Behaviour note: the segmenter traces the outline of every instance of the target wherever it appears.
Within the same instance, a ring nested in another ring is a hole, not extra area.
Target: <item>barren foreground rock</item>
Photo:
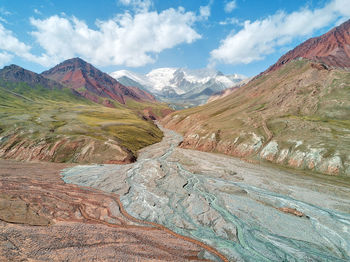
[[[127,214],[122,207],[118,196],[89,188],[84,188],[73,185],[66,184],[60,179],[59,170],[68,165],[45,163],[23,163],[0,160],[0,261],[160,261],[176,261],[199,260],[204,249],[189,239],[184,238],[156,224],[144,223],[135,219]]]

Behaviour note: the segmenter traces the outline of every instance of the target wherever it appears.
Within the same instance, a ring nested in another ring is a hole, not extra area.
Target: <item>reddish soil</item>
[[[198,241],[177,234],[161,225],[136,219],[127,213],[124,209],[118,195],[105,193],[97,190],[64,183],[59,176],[59,171],[67,166],[67,164],[43,163],[28,163],[0,160],[0,261],[178,261],[205,260],[200,258],[199,254],[204,249],[218,256],[224,261],[229,261],[216,250]]]

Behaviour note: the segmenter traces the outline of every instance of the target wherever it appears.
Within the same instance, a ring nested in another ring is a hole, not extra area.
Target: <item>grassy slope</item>
[[[39,86],[32,88],[23,83],[16,84],[10,83],[0,83],[0,137],[15,132],[19,133],[23,136],[35,140],[39,140],[43,138],[50,140],[55,140],[57,136],[62,135],[69,137],[81,136],[90,137],[103,141],[116,140],[121,145],[129,149],[136,155],[137,150],[143,147],[162,140],[162,133],[151,121],[146,121],[139,116],[138,108],[127,108],[117,105],[117,108],[109,108],[98,105],[87,100],[73,95],[71,90],[67,89],[61,90],[48,90]],[[152,107],[159,110],[167,106],[160,104],[153,104]]]
[[[317,69],[314,65],[306,60],[292,61],[276,71],[258,78],[226,97],[203,106],[174,113],[165,119],[168,126],[175,128],[187,136],[197,134],[201,137],[215,133],[217,141],[231,143],[238,137],[238,143],[248,140],[249,134],[254,133],[258,136],[263,137],[265,144],[270,138],[279,141],[279,148],[284,148],[292,150],[306,151],[312,148],[321,150],[324,157],[339,155],[344,163],[349,161],[350,133],[350,72],[339,70],[330,71]],[[272,138],[267,134],[264,124],[271,133]],[[302,144],[295,146],[296,142],[301,140]],[[224,152],[217,147],[214,151]]]
[[[133,111],[137,114],[139,115],[143,115],[142,111],[146,108],[152,112],[157,119],[160,118],[164,117],[167,113],[169,113],[170,108],[169,107],[166,103],[158,102],[136,101],[132,99],[127,99],[126,104],[122,105],[118,102],[114,100],[108,98],[102,97],[97,96],[96,94],[89,91],[84,87],[82,87],[76,91],[88,93],[90,96],[95,98],[97,99],[93,101],[99,101],[97,102],[101,104],[103,103],[107,104],[107,102],[108,102],[113,105],[117,108],[127,108]]]

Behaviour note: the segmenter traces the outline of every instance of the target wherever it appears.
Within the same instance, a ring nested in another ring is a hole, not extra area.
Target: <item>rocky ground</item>
[[[180,236],[158,224],[144,222],[134,218],[125,211],[117,195],[97,190],[64,183],[59,176],[59,170],[67,168],[67,164],[42,163],[24,163],[5,160],[0,160],[0,261],[184,261],[203,260],[203,255],[208,247],[192,239]],[[127,184],[121,180],[121,184],[114,184],[119,188],[118,192],[126,193],[128,189]]]
[[[127,212],[141,220],[159,223],[179,234],[193,238],[215,248],[212,252],[202,252],[204,258],[221,261],[348,261],[350,257],[350,181],[344,178],[291,173],[273,168],[251,164],[228,156],[183,149],[176,147],[183,140],[181,136],[170,130],[163,129],[165,136],[162,142],[141,150],[137,163],[122,166],[114,165],[101,165],[79,166],[65,169],[62,174],[65,182],[85,186],[89,186],[111,192],[119,193],[123,204]]]

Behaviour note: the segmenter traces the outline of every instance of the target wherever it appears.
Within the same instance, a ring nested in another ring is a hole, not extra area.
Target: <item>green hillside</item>
[[[94,162],[98,163],[111,162],[128,162],[133,160],[139,149],[161,140],[162,133],[151,120],[146,120],[142,117],[140,108],[152,107],[154,112],[161,114],[162,110],[168,108],[163,104],[152,103],[143,105],[132,105],[128,108],[120,105],[116,108],[109,108],[94,103],[73,93],[71,89],[49,89],[39,86],[32,87],[24,83],[14,83],[1,81],[0,86],[0,157],[7,158],[14,158],[20,160],[42,160],[60,162]]]

